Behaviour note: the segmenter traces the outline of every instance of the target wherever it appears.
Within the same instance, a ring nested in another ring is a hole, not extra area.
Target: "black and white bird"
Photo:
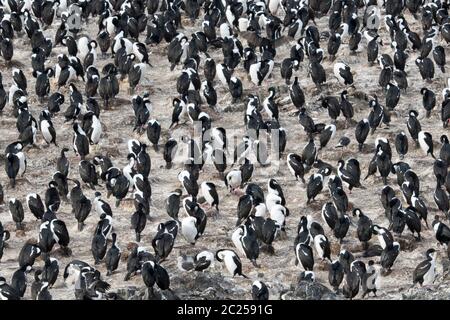
[[[418,282],[421,286],[423,285],[427,286],[433,284],[435,280],[436,274],[436,262],[437,252],[433,249],[428,249],[425,254],[426,258],[427,259],[418,264],[413,273],[413,286]]]
[[[347,183],[350,191],[354,188],[363,188],[360,182],[361,171],[360,168],[359,161],[353,158],[346,161],[340,160],[338,162],[338,167],[337,171],[339,177],[342,181]]]
[[[260,268],[256,261],[259,256],[259,245],[257,241],[256,234],[253,229],[244,224],[239,226],[232,235],[232,241],[233,243],[241,254],[243,256],[247,257],[252,263],[255,267]]]
[[[184,271],[192,271],[190,270],[199,271],[203,271],[209,268],[214,266],[215,257],[213,253],[207,250],[204,250],[192,256],[188,255],[180,255],[177,260],[177,265],[179,270]]]
[[[330,243],[325,235],[321,234],[317,234],[313,239],[315,249],[319,257],[323,260],[328,259],[331,263],[331,250]]]
[[[351,271],[351,272],[346,273],[342,290],[342,292],[345,298],[347,298],[351,300],[358,294],[360,285],[360,278],[356,272],[355,271]]]
[[[22,176],[25,172],[27,167],[27,163],[25,155],[21,150],[17,152],[10,152],[6,153],[5,164],[5,170],[10,181],[10,185],[13,189],[16,184],[16,179]]]
[[[393,243],[385,247],[381,253],[380,260],[381,265],[385,272],[386,273],[390,273],[392,267],[398,256],[400,252],[400,244],[397,242],[393,242]]]
[[[287,165],[289,169],[292,174],[296,179],[296,180],[300,179],[303,183],[305,183],[304,176],[305,171],[302,159],[298,154],[293,153],[289,153],[287,156]]]
[[[48,288],[52,288],[56,281],[58,277],[59,273],[59,264],[57,259],[50,257],[48,257],[45,261],[44,268],[43,266],[42,273],[42,279],[47,282],[48,282]]]
[[[54,146],[58,146],[56,142],[56,131],[53,125],[51,118],[52,117],[50,112],[46,110],[43,110],[40,115],[39,120],[40,129],[45,140],[47,144],[51,144],[52,143],[56,145]]]
[[[343,62],[339,62],[334,65],[333,71],[335,76],[338,80],[341,83],[347,86],[352,86],[353,84],[353,75],[349,66]]]
[[[104,236],[102,228],[97,227],[93,236],[91,244],[91,250],[95,265],[98,265],[100,262],[105,256],[107,248],[107,240],[105,234]]]
[[[418,112],[414,110],[410,110],[408,114],[407,127],[410,134],[413,140],[418,144],[419,144],[418,139],[419,132],[421,132],[421,125],[417,118],[417,117],[419,113]]]
[[[365,140],[366,140],[370,130],[370,125],[368,119],[363,119],[356,125],[355,132],[355,137],[358,143],[358,147],[359,151],[362,151],[364,144]]]
[[[10,233],[9,231],[4,229],[3,225],[0,222],[0,261],[3,256],[4,251],[7,239],[8,241],[10,237]]]
[[[435,160],[435,157],[433,151],[434,150],[433,143],[432,135],[429,132],[421,131],[418,134],[418,141],[420,146],[422,150],[425,154],[426,156],[431,155]]]
[[[344,269],[342,265],[339,260],[333,260],[328,266],[328,279],[329,283],[333,288],[335,292],[338,292],[340,284],[341,284],[344,278],[345,272],[344,274]]]
[[[70,198],[72,207],[72,211],[78,223],[78,231],[82,231],[84,227],[84,222],[87,218],[90,213],[92,208],[92,204],[91,200],[86,197],[83,192],[79,181],[74,179],[75,186],[71,189],[70,194]]]
[[[440,217],[438,216],[439,215],[435,216],[435,219],[432,224],[433,229],[435,233],[436,240],[442,245],[448,245],[450,241],[450,228],[445,224],[440,221]]]
[[[322,174],[318,173],[310,176],[310,177],[307,184],[307,204],[308,204],[312,201],[314,201],[316,196],[322,191],[323,187],[323,183],[324,177]]]
[[[106,253],[105,259],[105,263],[107,268],[107,276],[110,276],[118,267],[121,255],[121,251],[119,247],[117,245],[117,235],[116,233],[112,233],[112,242],[111,246]]]
[[[293,83],[289,88],[289,92],[290,98],[295,107],[299,110],[304,106],[305,102],[305,97],[304,93],[299,84],[299,80],[296,76]]]
[[[328,143],[335,135],[336,131],[336,126],[333,124],[329,124],[328,126],[327,124],[320,134],[320,146],[319,150],[323,149]]]
[[[193,245],[194,245],[196,241],[199,237],[200,236],[199,232],[199,228],[197,220],[197,218],[193,216],[187,216],[181,220],[181,234],[185,237],[186,241]]]
[[[240,275],[244,277],[245,278],[249,278],[244,274],[242,272],[242,264],[240,259],[237,254],[233,250],[227,249],[219,249],[216,253],[216,258],[218,262],[224,263],[225,267],[229,274],[233,277],[236,275]]]
[[[0,277],[0,296],[2,300],[20,300],[20,297],[16,290],[11,286],[6,283],[6,279],[4,277]]]
[[[33,268],[29,265],[24,265],[14,272],[11,281],[11,286],[22,299],[24,295],[27,287],[27,279],[26,274],[30,272]]]
[[[170,278],[168,273],[165,268],[151,260],[146,260],[142,265],[141,272],[144,283],[149,289],[153,290],[153,286],[156,284],[161,290],[166,290],[170,289]]]
[[[215,184],[211,182],[206,182],[206,181],[201,184],[201,189],[203,196],[208,204],[209,204],[211,208],[214,207],[218,213],[219,209],[219,198]]]
[[[147,128],[147,136],[150,142],[153,144],[155,151],[159,150],[158,142],[159,143],[161,132],[161,127],[160,123],[156,120],[155,119],[151,119],[148,123]]]
[[[85,160],[80,161],[80,162],[78,167],[81,179],[83,182],[89,185],[91,189],[95,190],[95,186],[97,185],[98,187],[98,176],[96,170],[95,165],[91,163],[92,162]]]
[[[73,127],[74,133],[73,142],[73,146],[74,152],[78,155],[79,155],[82,160],[89,154],[89,141],[84,130],[82,128],[78,123],[74,123]]]
[[[403,160],[408,151],[408,139],[405,133],[403,131],[396,135],[395,140],[395,145],[397,152],[399,155],[400,160]]]
[[[102,199],[101,196],[102,196],[100,192],[95,192],[95,197],[92,203],[94,209],[99,216],[103,214],[105,214],[112,217],[113,214],[110,206],[109,203]]]
[[[300,262],[302,266],[305,271],[312,271],[314,266],[314,260],[313,251],[311,247],[309,245],[301,243],[298,243],[295,248],[296,259],[295,264],[296,266]]]
[[[362,296],[363,298],[367,295],[372,292],[374,295],[374,297],[376,297],[377,287],[377,282],[379,273],[377,268],[373,260],[369,260],[367,265],[366,272],[362,275],[361,279],[361,283],[363,295]]]
[[[431,112],[434,108],[436,105],[436,97],[435,93],[431,90],[425,87],[420,90],[420,92],[422,96],[422,102],[423,106],[426,111],[426,117],[429,118],[431,114]]]
[[[17,231],[18,230],[23,230],[23,225],[22,223],[24,219],[24,212],[23,207],[21,201],[15,198],[11,198],[8,203],[9,205],[9,211],[13,221],[15,223]]]
[[[430,81],[434,78],[435,73],[434,64],[432,60],[430,58],[426,57],[422,59],[420,57],[415,60],[415,64],[416,64],[419,70],[419,72],[423,80]]]
[[[141,233],[144,229],[147,223],[147,216],[144,211],[143,205],[139,203],[137,210],[132,214],[131,219],[131,225],[135,232],[136,241],[140,243],[141,237]]]
[[[268,300],[269,298],[269,290],[267,286],[264,282],[257,280],[253,282],[252,287],[252,299],[257,301],[261,301]]]
[[[358,238],[363,244],[365,251],[368,247],[368,243],[371,238],[373,233],[372,228],[372,220],[366,215],[358,208],[354,208],[353,211],[353,216],[357,216],[358,217],[357,228],[357,234]]]
[[[227,188],[231,193],[234,193],[236,189],[240,188],[242,185],[242,171],[240,170],[230,170],[225,176],[225,177],[224,181]]]
[[[160,223],[158,226],[157,233],[152,240],[152,246],[155,252],[155,257],[158,264],[167,259],[173,248],[175,241],[175,239],[178,233],[178,223],[172,220],[165,223]]]
[[[435,202],[438,207],[438,209],[444,213],[444,215],[448,216],[450,208],[449,197],[446,192],[439,183],[437,183],[435,189],[433,197]]]
[[[164,150],[163,157],[166,163],[166,169],[170,169],[172,166],[172,161],[175,157],[177,151],[178,145],[177,141],[173,138],[171,138],[165,143],[164,148]]]
[[[50,92],[50,83],[49,78],[54,76],[54,72],[52,68],[48,68],[43,72],[35,71],[33,72],[33,76],[35,76],[36,80],[35,88],[35,92],[41,103],[43,102],[45,97],[47,97]]]
[[[27,206],[31,212],[38,220],[42,219],[45,212],[44,204],[43,203],[39,194],[33,193],[29,193],[26,198],[27,202]]]

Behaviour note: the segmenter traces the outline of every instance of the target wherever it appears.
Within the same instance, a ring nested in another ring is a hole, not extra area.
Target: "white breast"
[[[50,126],[49,122],[47,120],[43,120],[41,123],[41,130],[44,138],[47,143],[50,143],[52,139],[52,136],[49,130]]]
[[[424,280],[423,285],[429,285],[433,284],[433,283],[435,279],[435,261],[432,261],[429,269],[425,275],[424,276]]]
[[[224,262],[227,269],[230,274],[231,275],[233,276],[235,271],[237,268],[237,266],[233,259],[233,256],[230,254],[226,254],[224,258]]]
[[[102,133],[102,128],[101,124],[99,120],[96,116],[93,116],[92,121],[92,126],[93,130],[92,132],[91,139],[94,144],[96,144],[100,141],[100,137]]]
[[[182,220],[182,222],[181,229],[182,233],[185,238],[189,243],[193,243],[195,242],[195,238],[197,234],[197,230],[195,226],[195,221],[197,220],[193,217],[187,217]]]
[[[425,141],[425,134],[423,132],[419,132],[418,136],[418,140],[421,148],[425,154],[428,152],[429,148],[428,144]]]
[[[251,77],[251,81],[256,85],[257,85],[259,81],[257,72],[259,71],[261,63],[259,61],[258,63],[252,64],[249,69],[250,77]]]
[[[211,205],[214,201],[213,197],[211,196],[210,191],[211,190],[206,183],[202,183],[201,186],[202,193],[206,201]]]
[[[241,240],[242,237],[241,232],[242,232],[241,228],[239,228],[235,230],[232,235],[232,241],[235,246],[240,254],[245,257],[245,253]]]
[[[249,27],[249,23],[248,19],[244,18],[239,18],[238,23],[239,30],[240,32],[244,32],[247,31],[248,25]]]
[[[320,245],[321,240],[322,236],[321,238],[318,234],[318,236],[314,237],[314,245],[317,252],[318,256],[322,258],[323,257],[323,253],[324,253]]]
[[[279,226],[283,226],[285,223],[285,216],[282,210],[280,209],[281,205],[275,205],[270,211],[270,217],[271,219],[276,221]]]
[[[223,72],[222,67],[219,63],[216,67],[217,73],[217,75],[222,84],[226,86],[228,84]]]
[[[23,175],[26,169],[26,161],[25,154],[23,152],[19,152],[16,154],[20,161],[20,166],[18,174],[21,175]]]
[[[266,207],[264,203],[261,203],[255,207],[255,216],[257,217],[261,217],[265,218],[266,214]]]

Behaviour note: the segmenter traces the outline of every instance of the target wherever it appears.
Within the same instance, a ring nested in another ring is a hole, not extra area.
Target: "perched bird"
[[[9,211],[14,222],[15,222],[17,231],[18,230],[22,230],[23,228],[22,221],[23,223],[24,217],[24,213],[23,206],[20,200],[19,200],[15,198],[11,198],[9,201]]]
[[[242,273],[242,264],[238,255],[232,250],[225,249],[221,249],[216,252],[216,258],[219,262],[224,263],[227,270],[229,274],[233,277],[236,275],[240,275],[244,277],[244,278],[248,278],[247,276]]]
[[[215,258],[213,253],[209,251],[205,250],[200,252],[193,256],[182,255],[178,257],[178,261],[177,266],[182,271],[189,271],[193,270],[198,272],[203,271],[214,265]]]
[[[426,260],[418,264],[413,273],[413,286],[417,283],[421,285],[430,285],[434,283],[436,272],[436,260],[437,252],[433,249],[428,249],[426,252]]]
[[[269,291],[267,286],[264,282],[256,280],[256,281],[253,282],[252,287],[252,299],[260,301],[267,300],[269,299]]]

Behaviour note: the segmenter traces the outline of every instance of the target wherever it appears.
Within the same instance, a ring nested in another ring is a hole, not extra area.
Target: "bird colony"
[[[450,36],[449,1],[445,0],[22,0],[1,0],[0,13],[0,231],[0,299],[27,299],[289,299],[312,298],[298,293],[306,286],[314,286],[329,299],[398,299],[412,292],[448,293],[449,241],[450,145],[449,141],[450,97],[446,58]]]

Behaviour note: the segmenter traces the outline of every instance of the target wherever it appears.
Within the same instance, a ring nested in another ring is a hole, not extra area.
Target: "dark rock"
[[[129,298],[135,295],[137,290],[137,288],[133,286],[128,286],[130,287],[122,288],[117,290],[117,295],[123,299],[128,300],[129,300]]]
[[[419,243],[414,239],[411,237],[397,237],[396,240],[400,245],[401,250],[404,251],[408,251],[408,252],[412,251],[416,249]]]
[[[449,290],[445,286],[441,287],[435,286],[430,287],[414,288],[407,291],[406,293],[402,293],[402,300],[450,300],[450,294]]]
[[[328,297],[328,299],[332,299],[334,298],[332,297],[337,295],[334,293],[329,289],[325,286],[317,282],[313,282],[301,281],[295,290],[295,294],[299,297],[303,297],[303,299],[310,300],[319,300],[323,299],[324,295]]]
[[[318,282],[314,282],[302,281],[294,288],[296,289],[292,290],[292,285],[290,290],[286,292],[281,295],[281,299],[286,300],[299,300],[297,299],[306,300],[338,300],[341,298],[328,288],[320,283]]]
[[[234,283],[227,278],[223,277],[220,273],[202,272],[193,272],[180,275],[174,275],[170,282],[178,284],[176,286],[184,289],[180,293],[180,298],[183,299],[227,299],[230,295],[243,294],[248,293],[241,290],[243,292],[238,292],[235,290],[239,290]]]

